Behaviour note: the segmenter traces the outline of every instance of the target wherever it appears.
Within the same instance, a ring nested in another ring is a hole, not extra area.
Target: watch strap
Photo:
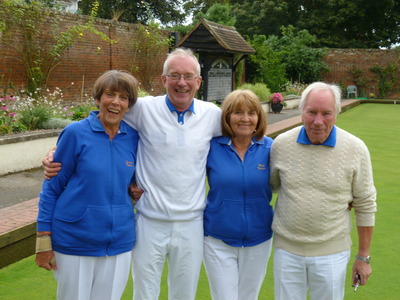
[[[356,255],[356,259],[359,260],[364,261],[362,262],[370,263],[370,258],[371,260],[370,256],[366,256],[366,257]]]

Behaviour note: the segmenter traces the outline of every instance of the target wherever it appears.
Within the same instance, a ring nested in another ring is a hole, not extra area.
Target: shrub
[[[29,130],[43,129],[43,124],[50,119],[51,115],[51,114],[50,110],[49,110],[44,107],[40,106],[37,106],[30,109],[25,110],[20,112],[21,115],[19,121]]]
[[[81,120],[89,116],[91,110],[97,110],[97,108],[93,105],[83,104],[85,105],[78,106],[71,109],[72,113],[71,119],[75,121]]]
[[[252,71],[247,74],[250,82],[262,82],[266,84],[272,91],[276,92],[281,90],[283,84],[287,81],[285,67],[279,54],[271,47],[266,43],[266,35],[254,35],[252,39],[248,41],[256,51],[255,55],[250,55],[246,61],[247,66],[246,69]]]
[[[12,133],[12,127],[10,125],[2,123],[1,119],[0,122],[0,135]]]
[[[320,80],[323,73],[329,70],[328,66],[323,60],[323,58],[326,53],[326,49],[313,47],[317,41],[316,36],[311,34],[306,30],[299,30],[291,25],[285,27],[281,27],[282,36],[270,35],[266,41],[266,44],[277,53],[285,70],[286,76],[291,80],[295,80],[309,83]]]
[[[267,86],[265,84],[261,83],[249,84],[251,83],[247,83],[239,87],[241,89],[247,89],[253,91],[258,97],[260,101],[269,101],[270,95],[271,97],[271,92]]]
[[[69,119],[59,118],[50,118],[50,119],[42,124],[42,128],[45,129],[58,129],[63,128],[69,124],[73,122],[73,121]]]

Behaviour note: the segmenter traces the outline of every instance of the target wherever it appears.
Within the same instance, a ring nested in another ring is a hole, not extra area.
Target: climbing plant
[[[379,98],[385,98],[389,93],[394,91],[395,87],[400,84],[400,78],[399,80],[400,72],[400,56],[396,62],[387,64],[386,66],[376,65],[370,68],[370,71],[374,73],[378,79],[379,85]]]
[[[28,80],[26,91],[32,95],[38,95],[37,91],[46,86],[50,75],[53,70],[62,60],[65,50],[73,45],[78,39],[84,38],[85,32],[90,32],[111,43],[115,42],[103,33],[95,29],[94,22],[98,8],[98,2],[93,7],[92,14],[86,23],[76,25],[63,29],[61,25],[61,14],[44,6],[43,2],[37,1],[30,1],[28,4],[23,1],[9,0],[2,0],[0,3],[0,42],[2,47],[7,50],[7,58],[20,61],[25,68]],[[15,35],[20,36],[20,43],[15,43]],[[50,18],[53,22],[47,22]]]
[[[138,74],[137,76],[141,78],[141,83],[144,89],[148,91],[152,90],[153,75],[162,75],[157,73],[160,66],[159,61],[164,58],[172,41],[172,37],[168,36],[165,31],[159,29],[157,23],[153,22],[150,22],[149,26],[146,26],[139,24],[136,32],[135,39],[133,39],[131,44],[133,56],[132,59],[132,64],[129,70],[134,74]]]

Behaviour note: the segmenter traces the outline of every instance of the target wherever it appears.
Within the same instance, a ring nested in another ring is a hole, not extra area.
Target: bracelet
[[[36,253],[48,251],[52,250],[51,238],[50,235],[47,235],[43,236],[38,236],[36,239]]]
[[[36,237],[37,235],[37,237],[50,236],[51,234],[50,233],[46,233],[42,234],[37,233]]]

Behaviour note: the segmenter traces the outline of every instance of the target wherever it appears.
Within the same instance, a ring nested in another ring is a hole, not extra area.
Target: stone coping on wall
[[[20,133],[11,134],[5,135],[1,135],[0,138],[0,145],[15,143],[45,138],[58,136],[62,129],[51,129],[47,130],[38,130]]]
[[[41,162],[46,153],[56,145],[57,137],[61,130],[60,128],[55,130],[40,130],[14,134],[0,136],[0,155],[1,159],[0,170],[0,176],[3,175],[22,171],[37,168],[41,166]]]

